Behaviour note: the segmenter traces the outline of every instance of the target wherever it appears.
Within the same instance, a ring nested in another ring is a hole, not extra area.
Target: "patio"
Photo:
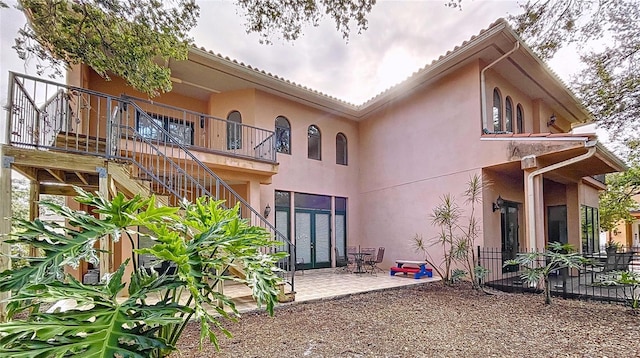
[[[302,272],[297,272],[295,278],[295,288],[296,294],[294,303],[330,299],[359,293],[384,290],[398,287],[427,284],[433,282],[440,281],[440,277],[414,279],[412,275],[405,276],[401,275],[395,276],[390,276],[388,271],[380,272],[375,275],[368,274],[336,273],[336,268],[306,270]],[[240,312],[246,312],[256,309],[256,303],[251,297],[251,291],[247,286],[240,284],[226,284],[224,293],[233,298]]]

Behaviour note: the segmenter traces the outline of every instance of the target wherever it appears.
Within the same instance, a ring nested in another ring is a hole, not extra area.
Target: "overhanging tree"
[[[123,0],[119,1],[99,0],[54,1],[40,0],[19,0],[19,7],[28,17],[28,25],[20,30],[14,47],[22,60],[32,56],[38,59],[38,73],[42,74],[45,68],[52,67],[56,74],[61,74],[62,65],[67,67],[81,63],[86,64],[105,78],[115,75],[123,78],[134,88],[152,96],[171,90],[170,72],[164,61],[171,59],[186,60],[190,43],[189,32],[195,25],[200,10],[193,0],[179,0],[168,2],[153,0]]]
[[[122,78],[132,87],[153,97],[171,90],[170,70],[166,64],[169,59],[186,60],[192,40],[188,32],[195,27],[199,14],[199,7],[194,0],[174,0],[170,1],[148,0],[18,0],[18,7],[27,15],[28,23],[19,33],[14,47],[22,59],[33,57],[39,60],[36,66],[39,75],[49,68],[54,70],[53,75],[60,75],[63,68],[82,63],[86,64],[107,80],[112,74]],[[262,43],[270,43],[272,37],[276,36],[288,41],[297,40],[306,24],[317,26],[325,16],[335,21],[336,30],[348,39],[354,21],[359,32],[367,29],[367,17],[377,0],[237,0],[236,5],[245,18],[247,32],[260,33]],[[0,7],[6,7],[5,2],[0,2]]]
[[[640,167],[636,164],[625,172],[610,174],[606,177],[607,188],[600,196],[600,206],[599,210],[600,220],[600,228],[606,231],[612,231],[620,221],[631,221],[634,219],[630,214],[630,210],[637,209],[639,205],[637,201],[634,200],[634,196],[640,195]]]
[[[546,60],[553,57],[561,47],[573,44],[580,50],[584,69],[573,78],[571,86],[593,114],[596,121],[610,132],[615,140],[626,145],[626,156],[632,155],[640,140],[640,134],[637,129],[640,123],[640,66],[637,65],[640,60],[640,21],[640,0],[611,0],[589,1],[557,0],[529,1],[522,5],[523,13],[509,17],[515,29],[539,56]]]

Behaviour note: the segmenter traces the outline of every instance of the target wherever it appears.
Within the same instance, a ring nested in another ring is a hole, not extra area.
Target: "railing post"
[[[6,126],[4,129],[5,131],[3,139],[2,137],[3,142],[1,144],[10,144],[11,140],[12,113],[13,113],[14,100],[15,72],[9,72],[9,79],[7,107]]]
[[[112,106],[111,105],[112,99],[109,95],[106,102],[107,123],[105,124],[106,128],[106,132],[105,134],[106,138],[105,149],[105,155],[108,159],[112,157],[112,147],[114,144],[112,143],[113,139],[112,133],[113,119],[114,115],[111,110]]]
[[[477,247],[477,261],[476,266],[480,267],[481,266],[481,252],[479,244]],[[479,287],[480,286],[482,285],[482,277],[478,276],[477,279]]]

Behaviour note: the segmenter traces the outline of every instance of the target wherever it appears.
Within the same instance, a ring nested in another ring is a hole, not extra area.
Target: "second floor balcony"
[[[179,146],[196,153],[202,161],[214,167],[233,167],[235,163],[247,170],[273,174],[277,173],[276,152],[276,143],[274,131],[214,117],[209,115],[134,97],[110,95],[82,88],[65,85],[11,72],[9,87],[7,135],[6,142],[21,146],[34,146],[42,149],[53,148],[88,154],[109,156],[118,146],[116,139],[122,139],[123,128],[159,145],[169,147]]]

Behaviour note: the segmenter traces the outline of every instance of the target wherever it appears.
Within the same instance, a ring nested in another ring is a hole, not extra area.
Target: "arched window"
[[[524,133],[524,123],[522,106],[519,104],[517,105],[516,116],[517,132],[520,133]]]
[[[505,130],[509,132],[513,132],[513,106],[511,98],[507,96],[505,102]]]
[[[493,95],[493,113],[492,111],[493,119],[493,132],[497,132],[502,130],[502,104],[501,95],[498,88],[494,88]]]
[[[227,149],[230,150],[240,149],[242,146],[242,128],[241,124],[242,122],[242,118],[240,112],[236,111],[231,111],[227,117]]]
[[[308,158],[312,159],[321,160],[321,134],[319,129],[316,125],[312,125],[308,127]]]
[[[276,148],[278,153],[291,154],[290,137],[290,132],[291,130],[289,121],[283,116],[278,116],[275,121]]]
[[[347,165],[348,163],[348,155],[347,140],[346,136],[342,133],[338,133],[336,136],[336,164]]]

